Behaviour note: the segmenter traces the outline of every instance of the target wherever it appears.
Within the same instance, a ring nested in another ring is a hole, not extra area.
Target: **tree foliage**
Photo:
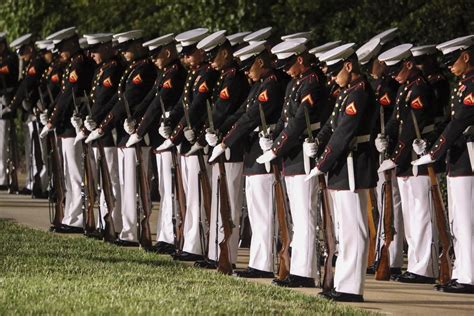
[[[252,1],[248,0],[196,0],[192,2],[187,0],[134,0],[4,0],[0,5],[0,29],[8,31],[10,40],[31,31],[41,38],[59,29],[74,25],[83,33],[106,32],[119,32],[139,28],[144,29],[147,39],[168,33],[177,33],[196,27],[206,27],[213,31],[225,28],[229,34],[239,31],[250,31],[267,26],[274,26],[275,36],[302,31],[312,31],[313,45],[332,40],[352,41],[361,44],[377,33],[391,27],[399,27],[402,41],[418,44],[438,43],[455,37],[474,33],[472,0],[285,0]]]

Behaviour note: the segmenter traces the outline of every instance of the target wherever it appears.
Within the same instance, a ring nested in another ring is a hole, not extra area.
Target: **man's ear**
[[[346,71],[350,73],[351,71],[352,73],[353,65],[352,67],[352,62],[346,62],[344,65],[344,69],[345,67]]]
[[[170,49],[166,49],[165,52],[166,57],[169,58],[170,58],[171,54],[171,53]]]
[[[409,70],[413,69],[414,65],[415,64],[411,61],[406,61],[405,64],[407,69]]]
[[[304,61],[303,57],[299,56],[297,58],[297,63],[299,64],[303,64],[304,62]]]
[[[463,61],[467,64],[469,64],[471,60],[471,55],[467,52],[463,52],[462,57]]]
[[[259,58],[257,59],[257,63],[259,67],[260,68],[264,68],[264,63],[263,59]]]

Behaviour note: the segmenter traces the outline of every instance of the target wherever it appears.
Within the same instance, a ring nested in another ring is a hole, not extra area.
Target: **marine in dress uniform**
[[[39,139],[39,134],[36,116],[36,103],[39,97],[37,87],[39,83],[41,76],[47,65],[41,55],[36,52],[33,41],[32,34],[30,33],[21,36],[13,41],[10,45],[17,53],[20,58],[26,65],[24,71],[23,78],[19,85],[14,97],[9,105],[7,110],[16,113],[17,109],[22,109],[22,118],[25,138],[24,142],[26,161],[26,186],[18,193],[26,195],[32,194],[33,187],[35,190],[33,197],[41,197],[46,188],[46,174],[45,170],[37,170],[42,166],[37,166],[35,158],[37,154],[42,158],[41,148],[36,148],[34,137]],[[41,173],[40,182],[35,184],[34,174]]]
[[[61,90],[54,102],[54,107],[46,125],[43,129],[40,136],[44,137],[54,129],[61,145],[65,178],[65,214],[62,222],[63,226],[55,229],[54,231],[60,233],[83,233],[83,218],[81,192],[81,186],[83,170],[81,162],[82,157],[82,149],[79,144],[74,144],[76,134],[76,130],[71,123],[71,118],[75,110],[75,106],[80,106],[81,101],[80,97],[76,98],[78,104],[75,105],[73,101],[73,94],[77,96],[81,96],[90,89],[94,67],[86,58],[79,45],[75,27],[71,27],[59,31],[48,36],[47,39],[52,40],[59,51],[60,57],[67,65],[65,68],[61,84]]]
[[[114,102],[110,102],[116,94],[122,74],[124,70],[121,62],[116,54],[116,50],[112,46],[112,33],[100,33],[96,34],[88,34],[84,35],[88,45],[87,50],[97,65],[93,78],[91,90],[89,95],[90,101],[90,114],[87,108],[83,108],[78,124],[81,128],[81,132],[76,137],[76,142],[84,139],[88,133],[96,129],[98,124],[104,120],[109,112],[112,108]],[[120,233],[122,229],[121,194],[118,171],[118,151],[112,131],[107,131],[100,140],[104,149],[105,157],[100,157],[106,161],[109,172],[113,195],[115,199],[114,209],[109,211],[106,205],[104,191],[100,192],[99,200],[100,216],[97,223],[97,230],[105,226],[104,217],[110,211],[116,233]],[[97,147],[97,140],[92,143],[96,165],[99,159],[99,153]],[[96,182],[100,178],[96,174]],[[94,170],[99,170],[97,164]],[[102,176],[99,181],[103,181]],[[99,187],[103,187],[102,182]],[[101,231],[98,231],[100,236]]]
[[[129,146],[141,140],[148,134],[150,138],[151,145],[153,149],[161,145],[165,139],[159,133],[159,127],[169,115],[170,111],[176,106],[183,91],[184,85],[186,78],[186,71],[179,60],[173,33],[165,35],[151,40],[143,44],[150,50],[150,54],[160,72],[155,82],[153,87],[145,98],[138,107],[138,112],[142,112],[141,108],[145,109],[143,116],[139,122],[135,134],[132,134],[126,146]],[[178,202],[173,201],[172,167],[173,166],[171,149],[160,151],[154,151],[157,166],[159,187],[160,201],[160,211],[157,224],[157,243],[153,246],[152,250],[160,253],[171,254],[175,254],[175,242],[173,216],[173,205]],[[161,101],[166,112],[162,113],[162,108]]]
[[[378,56],[379,60],[384,62],[389,68],[389,73],[401,84],[397,93],[396,108],[386,126],[386,136],[379,135],[376,140],[377,149],[382,151],[387,148],[387,137],[395,146],[390,157],[382,162],[379,168],[379,172],[396,168],[397,180],[401,198],[405,235],[408,245],[408,264],[407,271],[396,278],[399,282],[418,283],[434,283],[438,273],[437,258],[438,247],[437,238],[432,219],[432,208],[429,197],[430,183],[426,168],[412,168],[410,161],[424,150],[421,145],[411,146],[416,138],[416,134],[412,114],[416,117],[422,137],[432,132],[430,126],[433,122],[434,114],[434,97],[432,88],[415,66],[411,52],[412,44],[402,44],[387,51]]]
[[[288,287],[315,287],[314,278],[318,277],[316,261],[319,257],[316,252],[317,226],[317,198],[318,186],[313,179],[305,181],[306,175],[311,169],[310,158],[316,157],[317,153],[316,147],[304,150],[307,146],[315,145],[304,141],[308,136],[305,114],[309,116],[311,133],[317,134],[321,124],[321,116],[328,101],[328,93],[326,88],[324,76],[310,67],[312,58],[307,51],[304,41],[298,41],[294,38],[285,41],[273,47],[272,51],[278,58],[277,65],[283,69],[292,79],[286,89],[285,99],[281,116],[273,132],[275,139],[261,138],[260,143],[264,153],[256,162],[263,163],[270,161],[278,157],[282,158],[282,174],[285,180],[287,193],[293,222],[293,236],[291,246],[291,254],[290,275],[284,280],[274,279],[273,284]]]
[[[268,173],[264,166],[257,163],[256,159],[263,153],[259,144],[258,132],[261,131],[260,108],[263,110],[268,126],[274,125],[280,116],[283,99],[283,91],[274,72],[271,54],[266,50],[264,42],[257,42],[242,48],[233,54],[241,60],[241,68],[254,83],[246,100],[233,115],[238,118],[226,134],[221,143],[215,146],[209,161],[211,162],[225,152],[226,148],[232,148],[238,142],[245,141],[244,168],[243,175],[245,175],[245,189],[249,218],[252,229],[252,237],[250,249],[250,257],[248,269],[235,273],[241,277],[273,277],[273,232],[274,228],[273,201],[272,197],[274,176]]]
[[[169,137],[156,149],[159,151],[171,148],[173,146],[179,146],[179,151],[181,155],[181,166],[186,198],[186,214],[184,226],[184,242],[182,252],[176,255],[174,259],[185,261],[193,261],[202,260],[206,243],[204,231],[208,227],[203,227],[205,216],[202,203],[199,176],[201,169],[199,160],[204,158],[202,149],[195,151],[196,137],[207,120],[206,102],[211,98],[213,89],[216,83],[218,74],[205,60],[204,51],[196,47],[197,43],[207,35],[208,30],[204,28],[198,28],[177,35],[175,39],[180,42],[183,48],[182,52],[185,62],[189,68],[184,91],[178,104],[171,112],[160,132],[161,136]],[[169,131],[171,126],[175,127],[170,136]],[[201,170],[208,174],[207,170]]]
[[[415,166],[434,162],[446,155],[447,159],[447,170],[449,221],[453,240],[455,259],[452,274],[452,280],[445,286],[437,287],[442,291],[452,293],[474,293],[474,254],[472,250],[474,231],[474,217],[472,216],[474,208],[474,168],[473,135],[472,130],[474,123],[474,35],[454,39],[438,45],[437,48],[442,51],[446,63],[453,74],[460,79],[458,83],[452,90],[450,108],[451,106],[451,119],[428,153],[414,162]]]
[[[9,143],[10,136],[9,135],[13,120],[15,116],[14,112],[3,113],[4,109],[8,106],[15,92],[18,81],[18,73],[19,69],[18,64],[18,56],[10,50],[6,40],[7,32],[0,32],[0,190],[10,190],[10,193],[18,193],[18,187],[14,188],[8,180],[8,162],[10,158]]]
[[[376,186],[376,178],[375,149],[370,141],[376,123],[377,113],[373,92],[367,80],[361,73],[352,42],[335,48],[323,54],[320,59],[326,63],[328,71],[342,90],[337,99],[332,115],[318,134],[316,140],[320,147],[324,147],[323,152],[308,178],[327,173],[328,179],[328,189],[332,192],[334,207],[334,220],[336,228],[336,238],[338,242],[338,255],[335,268],[334,288],[330,291],[320,293],[323,297],[338,301],[363,301],[364,284],[367,265],[368,247],[368,220],[367,216],[368,190]]]
[[[117,134],[118,160],[118,169],[120,185],[122,214],[122,229],[115,243],[120,246],[138,246],[138,238],[137,189],[137,159],[135,147],[127,148],[126,144],[130,136],[134,133],[136,122],[133,118],[137,111],[138,106],[150,91],[156,78],[156,70],[151,61],[147,56],[147,51],[142,45],[142,30],[135,30],[112,35],[118,42],[117,48],[122,54],[127,62],[127,66],[118,83],[117,93],[108,101],[107,107],[111,109],[95,130],[86,138],[86,143],[90,142],[102,137],[115,128]],[[148,171],[148,160],[150,147],[142,140],[141,146],[144,168]],[[129,104],[128,110],[125,101]]]
[[[249,85],[244,73],[240,71],[234,59],[232,46],[225,36],[225,31],[218,31],[206,37],[197,44],[197,48],[205,50],[209,62],[212,68],[219,72],[219,76],[211,97],[212,119],[214,126],[214,130],[207,129],[204,137],[207,144],[212,147],[216,147],[235,121],[229,123],[228,119],[237,111],[248,95]],[[243,143],[238,143],[227,149],[224,165],[226,174],[231,219],[234,224],[229,242],[230,262],[235,265],[237,261],[237,253],[240,234],[240,229],[238,224],[240,220],[243,201],[242,183],[243,161]],[[219,208],[219,164],[212,164],[211,183],[212,192],[211,203],[211,215],[209,221],[209,243],[207,260],[196,262],[196,266],[207,268],[217,268],[217,263],[220,253],[219,243],[223,240],[224,236],[222,229],[222,220]]]
[[[379,61],[376,57],[382,52],[387,50],[386,45],[392,41],[395,37],[397,29],[392,29],[392,32],[383,32],[381,37],[376,36],[370,40],[356,51],[361,65],[365,69],[372,80],[369,81],[374,91],[379,113],[378,121],[376,127],[377,132],[381,132],[382,124],[381,120],[383,119],[383,125],[387,124],[394,110],[396,97],[399,86],[398,82],[388,75],[387,67],[384,63]],[[391,275],[400,275],[403,264],[403,247],[404,241],[403,220],[400,195],[396,178],[395,170],[392,170],[392,197],[393,227],[395,232],[389,249]],[[376,192],[378,210],[382,213],[383,207],[383,185],[385,181],[383,173],[379,173],[378,178]],[[369,262],[368,273],[375,274],[374,262]],[[383,224],[376,228],[379,230],[377,236],[383,236]],[[379,162],[384,161],[382,154],[379,158]]]

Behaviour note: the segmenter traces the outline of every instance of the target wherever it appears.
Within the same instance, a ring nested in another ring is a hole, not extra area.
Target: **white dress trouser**
[[[7,185],[7,171],[8,149],[8,139],[9,137],[8,130],[9,132],[10,120],[0,119],[0,185]]]
[[[231,162],[223,164],[226,166],[225,167],[229,197],[230,209],[232,221],[234,225],[231,237],[228,243],[231,263],[236,263],[240,231],[239,224],[241,213],[243,200],[242,183],[243,162]],[[211,260],[218,261],[218,257],[220,253],[219,244],[224,239],[224,233],[222,227],[222,220],[220,212],[218,208],[218,190],[219,166],[216,162],[212,167],[212,191],[210,227],[208,257]],[[218,234],[216,239],[216,229]]]
[[[65,187],[65,204],[64,217],[62,223],[66,225],[78,227],[83,227],[83,216],[82,190],[81,186],[83,173],[82,152],[81,144],[74,145],[75,137],[71,137],[67,138],[58,138],[62,145],[62,150],[64,171]]]
[[[245,184],[246,186],[246,195],[249,220],[252,231],[250,250],[249,267],[264,271],[268,271],[273,272],[273,248],[274,222],[273,205],[274,201],[273,186],[274,178],[273,174],[258,175],[246,176]]]
[[[335,270],[334,283],[336,291],[351,294],[363,295],[367,264],[369,240],[368,225],[368,216],[367,211],[369,189],[361,189],[354,192],[346,190],[333,190],[334,204],[334,219],[337,229],[337,235],[339,247]]]
[[[117,147],[104,147],[105,157],[101,158],[106,160],[110,176],[110,181],[111,183],[113,196],[115,200],[114,207],[112,211],[112,218],[114,225],[115,232],[120,233],[122,230],[122,218],[121,205],[122,201],[121,197],[120,184],[118,172],[118,158]],[[101,217],[97,218],[97,227],[105,227],[105,223],[103,219],[108,212],[107,203],[106,205],[105,196],[103,190],[100,193],[99,201],[100,213]],[[95,146],[93,149],[96,165],[98,162],[98,150]],[[95,169],[97,171],[96,182],[98,178],[99,180],[98,173],[101,167],[97,165]],[[100,187],[103,188],[103,180],[101,175],[100,180]]]
[[[135,148],[118,148],[118,164],[120,187],[122,201],[121,205],[122,209],[122,230],[119,235],[119,239],[138,242],[138,235],[137,226],[138,222],[137,205],[137,174],[136,170],[137,164],[137,160]],[[147,170],[149,154],[149,147],[141,147],[145,170]]]
[[[307,175],[296,175],[292,176],[285,176],[286,189],[288,196],[293,223],[293,236],[291,244],[291,258],[290,273],[298,276],[314,278],[317,276],[316,261],[318,259],[316,253],[316,238],[317,200],[317,196],[318,188],[317,179],[313,178],[309,181],[304,180]]]
[[[200,168],[198,158],[198,156],[181,156],[181,162],[183,182],[186,198],[186,214],[184,226],[184,240],[183,251],[192,254],[203,255],[204,253],[206,241],[205,240],[205,233],[206,227],[204,227],[205,219],[205,214],[204,209],[202,206],[202,193],[199,182],[199,174]]]
[[[38,138],[41,131],[41,127],[34,117],[30,114],[30,118],[25,124],[25,147],[26,169],[26,183],[25,187],[31,190],[33,189],[34,180],[34,176],[38,173],[38,167],[36,163],[36,152],[34,152],[38,149],[34,146],[33,136],[34,128],[35,123],[37,128],[38,134]],[[47,172],[48,164],[47,147],[46,142],[47,142],[46,138],[40,138],[39,141],[40,148],[39,148],[41,157],[43,164],[42,168],[39,173],[41,184],[41,189],[43,193],[47,190],[48,182],[48,170]]]
[[[157,230],[157,242],[161,241],[170,244],[174,244],[173,214],[173,203],[178,203],[173,200],[172,166],[172,155],[170,151],[166,151],[156,154],[156,159],[158,175],[158,185],[160,197],[160,210],[158,215]]]
[[[389,247],[390,265],[391,268],[400,268],[404,265],[403,256],[404,232],[402,208],[400,194],[395,170],[392,170],[391,174],[392,194],[393,215],[392,216],[395,233]],[[377,184],[377,198],[379,214],[381,217],[383,213],[382,194],[383,184],[385,180],[383,173],[378,173],[379,178]],[[377,229],[383,229],[383,225]]]
[[[474,176],[468,176],[464,177],[447,177],[449,204],[449,214],[451,231],[454,237],[453,246],[456,258],[453,266],[452,279],[457,279],[459,283],[474,285]]]
[[[407,271],[416,274],[428,277],[437,277],[438,273],[437,255],[438,253],[438,245],[436,233],[432,219],[432,207],[430,190],[431,182],[428,176],[397,177],[402,206],[405,236],[408,244],[408,264]]]

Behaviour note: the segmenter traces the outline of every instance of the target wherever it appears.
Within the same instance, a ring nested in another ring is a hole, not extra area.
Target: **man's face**
[[[126,61],[129,62],[134,60],[134,55],[135,55],[132,51],[128,50],[122,53]]]
[[[155,65],[160,69],[163,69],[168,63],[171,54],[169,49],[161,49],[158,55],[155,56],[154,61]]]
[[[370,71],[370,75],[373,79],[377,79],[381,78],[384,73],[385,72],[387,67],[385,63],[376,59],[374,60],[373,60]]]
[[[53,55],[50,51],[46,51],[43,55],[43,58],[48,64],[52,62],[53,60]]]
[[[202,50],[199,49],[195,49],[191,54],[187,55],[185,55],[185,63],[191,67],[191,68],[196,67],[200,65],[203,59],[203,54]]]
[[[410,61],[404,61],[400,71],[398,73],[394,78],[397,82],[401,84],[405,83],[408,79],[411,73],[414,66],[414,64]]]
[[[297,57],[294,63],[288,69],[287,67],[286,73],[293,78],[295,78],[299,76],[302,72],[303,64],[303,60],[301,57]]]
[[[345,62],[342,68],[337,74],[334,78],[335,82],[342,88],[346,87],[349,83],[351,78],[352,62]]]
[[[216,56],[211,63],[211,67],[218,71],[222,69],[225,65],[227,63],[228,51],[224,49],[220,49],[217,54]]]
[[[68,51],[61,51],[60,54],[60,60],[61,62],[65,62],[69,61],[69,60],[71,56],[70,52]]]
[[[104,51],[103,46],[100,46],[95,49],[92,50],[90,54],[91,54],[91,58],[95,61],[96,64],[101,64],[104,60]]]
[[[26,62],[30,61],[31,57],[32,57],[33,49],[29,46],[25,47],[21,50],[20,58]]]
[[[469,66],[470,58],[471,57],[467,52],[463,52],[452,65],[448,67],[452,73],[456,76],[460,76],[464,74]]]
[[[261,59],[260,58],[256,58],[254,62],[250,68],[244,73],[254,82],[258,81],[260,78],[262,73],[262,69],[263,63]]]

